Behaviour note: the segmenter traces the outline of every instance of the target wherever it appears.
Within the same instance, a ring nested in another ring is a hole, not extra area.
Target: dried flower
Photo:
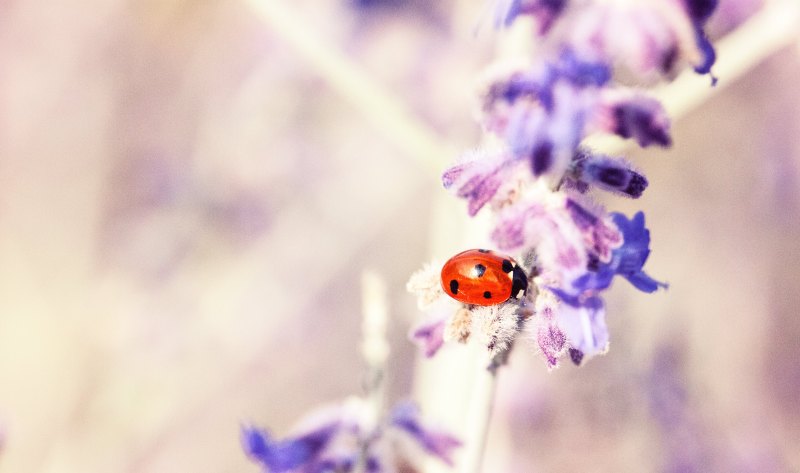
[[[486,347],[489,357],[493,357],[506,350],[520,329],[521,318],[518,312],[518,305],[512,302],[502,304],[501,305],[475,307],[471,312],[471,333],[478,343]]]
[[[422,269],[414,273],[409,280],[406,287],[408,291],[417,294],[418,307],[422,310],[426,310],[438,300],[443,294],[439,277],[439,272],[441,268],[441,264],[435,262],[425,265]]]

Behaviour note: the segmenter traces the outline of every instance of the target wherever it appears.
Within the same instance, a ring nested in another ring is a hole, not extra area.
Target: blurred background
[[[503,47],[486,16],[485,2],[460,0],[134,1],[118,0],[67,2],[6,0],[0,24],[0,472],[256,472],[239,447],[239,424],[253,422],[282,435],[309,409],[361,392],[364,365],[359,353],[362,270],[373,269],[385,277],[391,306],[389,399],[416,394],[429,418],[459,430],[450,378],[431,376],[431,370],[467,371],[458,361],[464,347],[447,347],[440,358],[422,366],[405,336],[419,313],[404,281],[425,262],[482,243],[487,235],[468,224],[464,206],[441,190],[439,172],[462,151],[480,142],[472,95],[475,77]],[[800,38],[763,52],[756,65],[707,94],[701,105],[675,121],[672,150],[625,151],[648,176],[651,186],[640,201],[606,200],[612,210],[645,210],[653,239],[648,273],[671,284],[670,291],[646,296],[621,281],[607,300],[612,350],[580,368],[568,365],[548,374],[532,344],[520,343],[501,374],[485,466],[486,472],[800,472],[800,272]],[[718,39],[735,30],[762,6],[757,0],[723,0],[709,30]]]

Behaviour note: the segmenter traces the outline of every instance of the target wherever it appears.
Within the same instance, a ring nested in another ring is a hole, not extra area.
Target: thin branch
[[[473,389],[471,391],[472,399],[469,411],[469,421],[466,427],[466,435],[463,454],[460,464],[461,473],[480,473],[493,409],[497,380],[497,370],[489,370],[482,364],[481,369],[476,377]]]
[[[362,339],[361,352],[367,366],[364,383],[365,392],[368,411],[368,427],[364,430],[371,431],[375,429],[383,415],[386,393],[386,379],[387,373],[386,364],[390,350],[389,344],[386,337],[388,320],[388,307],[385,282],[376,272],[364,271],[361,281],[362,289]],[[356,467],[357,472],[362,473],[367,471],[367,457],[366,453],[371,439],[364,439],[363,452]]]
[[[359,109],[378,130],[398,147],[425,165],[439,171],[441,166],[455,153],[455,149],[445,144],[423,123],[413,116],[404,103],[391,92],[372,79],[369,74],[322,38],[317,37],[301,15],[294,12],[289,2],[270,0],[246,0],[270,29],[275,34],[319,75],[325,79],[333,90]]]
[[[796,0],[771,0],[760,11],[715,44],[718,59],[712,70],[720,80],[713,88],[708,77],[699,75],[690,69],[686,70],[673,81],[654,90],[655,97],[659,99],[673,121],[677,121],[722,91],[771,55],[797,41],[800,22],[800,3]],[[612,135],[594,135],[585,140],[585,145],[611,153],[618,153],[631,146],[631,142]]]

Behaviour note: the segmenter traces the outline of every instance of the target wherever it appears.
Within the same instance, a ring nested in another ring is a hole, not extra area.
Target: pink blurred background
[[[269,16],[258,4],[274,1],[67,1],[15,0],[0,3],[0,367],[0,472],[256,472],[239,447],[238,430],[242,422],[261,423],[281,435],[310,408],[360,393],[364,365],[358,351],[361,271],[372,268],[386,278],[391,306],[390,399],[418,394],[428,416],[446,424],[459,416],[440,401],[452,395],[446,383],[422,385],[416,352],[405,336],[419,312],[404,282],[422,263],[486,238],[471,231],[463,206],[440,189],[439,173],[458,153],[479,143],[480,131],[472,116],[474,78],[495,56],[502,40],[482,18],[486,5],[462,0],[295,1],[276,8],[288,17]],[[485,466],[486,472],[800,472],[800,272],[800,37],[730,82],[673,125],[675,147],[666,151],[625,151],[649,177],[651,186],[640,201],[605,200],[611,208],[627,212],[644,209],[654,238],[647,272],[671,283],[670,291],[648,296],[617,282],[608,302],[611,351],[579,368],[567,366],[548,374],[531,344],[520,343],[502,373]],[[720,38],[755,11],[760,2],[723,0],[711,32]]]

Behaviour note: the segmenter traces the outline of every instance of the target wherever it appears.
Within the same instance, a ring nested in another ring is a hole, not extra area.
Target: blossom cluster
[[[420,307],[430,310],[429,318],[413,331],[412,337],[423,344],[426,356],[432,356],[446,340],[480,340],[493,356],[504,350],[522,331],[535,340],[547,366],[553,369],[566,354],[575,364],[607,350],[609,341],[602,294],[618,275],[648,294],[666,286],[642,270],[650,252],[650,234],[641,211],[631,217],[607,211],[592,198],[595,189],[630,198],[639,198],[648,187],[648,179],[626,159],[588,148],[583,141],[590,135],[604,133],[635,141],[640,146],[671,146],[670,121],[662,104],[642,90],[622,84],[671,79],[688,63],[700,74],[710,74],[716,56],[703,28],[717,4],[716,0],[498,0],[495,5],[495,23],[505,27],[525,16],[536,23],[537,55],[519,64],[501,64],[489,70],[481,94],[480,123],[488,136],[486,148],[469,152],[442,174],[443,187],[466,201],[470,217],[485,209],[494,216],[490,238],[497,249],[521,257],[529,276],[528,293],[524,299],[486,307],[439,302],[442,292],[435,264],[412,276],[408,288],[419,296]]]
[[[248,456],[268,473],[346,473],[359,471],[369,473],[389,473],[397,471],[420,471],[420,459],[426,455],[436,457],[451,467],[453,450],[461,445],[460,441],[449,434],[425,425],[421,420],[418,408],[410,402],[403,402],[395,406],[383,422],[377,423],[371,420],[368,405],[361,399],[354,398],[342,404],[324,408],[312,413],[299,424],[294,435],[282,440],[273,439],[266,430],[249,426],[243,427],[241,436],[243,447]]]

